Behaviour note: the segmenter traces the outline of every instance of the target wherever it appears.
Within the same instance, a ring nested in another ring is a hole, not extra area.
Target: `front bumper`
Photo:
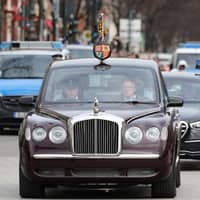
[[[22,154],[21,165],[22,170],[26,177],[33,181],[41,183],[45,185],[62,185],[75,186],[85,184],[109,184],[120,185],[124,184],[126,185],[143,184],[147,184],[163,179],[167,177],[171,171],[173,166],[173,161],[171,153],[167,153],[162,157],[156,154],[146,154],[141,155],[135,154],[122,154],[118,156],[95,157],[91,157],[74,156],[67,154],[34,154],[33,157],[29,157],[27,153],[23,155]]]
[[[25,115],[26,115],[27,112],[22,111],[24,110],[15,111],[17,112],[4,109],[0,109],[0,133],[5,133],[10,132],[17,133],[19,129],[20,125],[20,124],[23,120]]]
[[[198,140],[187,140],[182,142],[181,144],[180,157],[183,158],[200,159],[200,139]]]
[[[0,133],[5,133],[10,132],[17,133],[19,129],[20,125],[20,124],[23,120],[23,118],[6,117],[5,117],[0,117]]]
[[[181,141],[180,152],[180,157],[183,158],[194,158],[199,159],[200,157],[200,131],[189,128],[187,132],[184,137]]]

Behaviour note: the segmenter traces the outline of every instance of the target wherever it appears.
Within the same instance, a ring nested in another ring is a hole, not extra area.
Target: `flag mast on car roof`
[[[110,45],[106,43],[106,34],[107,34],[104,27],[104,23],[103,18],[104,14],[102,13],[101,13],[98,20],[98,37],[97,41],[94,45],[93,51],[94,55],[97,59],[101,60],[101,62],[105,59],[110,57],[111,53],[111,49]]]
[[[102,39],[100,40],[105,41],[104,32],[104,26],[103,22],[104,24],[103,18],[104,14],[102,12],[99,17],[98,26],[98,36]]]

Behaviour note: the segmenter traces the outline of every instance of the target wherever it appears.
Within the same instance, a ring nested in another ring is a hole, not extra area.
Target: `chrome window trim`
[[[108,155],[107,156],[103,155],[93,156],[95,155],[87,155],[83,156],[75,155],[76,156],[69,154],[34,154],[33,157],[35,159],[157,159],[161,156],[158,154],[154,154],[149,153],[151,154],[122,154],[118,156]]]
[[[121,151],[122,137],[122,125],[124,121],[124,119],[114,115],[108,113],[102,112],[98,113],[90,113],[79,115],[74,117],[69,120],[68,121],[69,132],[71,139],[72,151],[72,155],[85,155],[83,154],[78,154],[74,153],[74,136],[73,127],[76,122],[78,122],[88,120],[97,119],[102,120],[106,120],[117,123],[118,125],[118,131],[119,129],[118,136],[118,152],[114,154],[110,154],[113,155],[119,155],[120,151]],[[91,154],[97,156],[101,154]],[[106,155],[108,154],[104,154],[102,155]]]

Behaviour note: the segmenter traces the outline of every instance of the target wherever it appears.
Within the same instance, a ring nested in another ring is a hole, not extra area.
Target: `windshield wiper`
[[[43,79],[43,77],[37,76],[31,77],[33,76],[28,76],[23,78],[28,79]]]
[[[155,104],[155,102],[141,101],[134,100],[132,101],[125,101],[120,103],[125,103],[138,104]]]
[[[142,101],[99,101],[99,103],[117,103],[121,104],[119,103],[128,104],[126,103],[133,104],[156,104],[156,102],[152,102]],[[76,101],[76,103],[92,103],[95,101]]]
[[[20,77],[15,76],[17,77],[0,77],[0,79],[43,79],[43,77],[34,77],[28,76],[24,77],[18,76]]]

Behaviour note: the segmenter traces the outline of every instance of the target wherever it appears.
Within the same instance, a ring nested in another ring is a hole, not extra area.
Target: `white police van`
[[[172,67],[173,69],[177,68],[178,63],[182,60],[186,61],[188,67],[195,68],[196,68],[196,61],[200,59],[200,42],[187,42],[185,43],[181,43],[175,51],[173,55],[172,64],[173,65]]]

